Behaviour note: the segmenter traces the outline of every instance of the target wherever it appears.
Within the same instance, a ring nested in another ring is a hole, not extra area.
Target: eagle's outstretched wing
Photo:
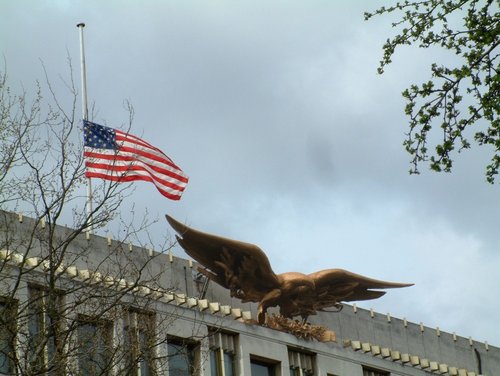
[[[410,283],[399,283],[383,281],[370,278],[341,269],[328,269],[309,274],[315,283],[316,300],[315,309],[317,310],[335,305],[340,302],[376,299],[387,293],[377,289],[400,288],[414,285]]]
[[[263,297],[270,291],[279,287],[279,282],[270,265],[268,258],[262,250],[255,245],[221,237],[195,230],[166,215],[167,220],[178,234],[177,239],[182,248],[194,259],[204,267],[200,271],[208,277],[224,287],[230,289],[232,296],[236,296],[244,301],[260,302]]]

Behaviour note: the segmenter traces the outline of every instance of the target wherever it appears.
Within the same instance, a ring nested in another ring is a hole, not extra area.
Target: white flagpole
[[[82,112],[83,120],[88,120],[87,90],[86,83],[86,70],[85,61],[84,42],[83,29],[86,25],[82,22],[76,25],[79,29],[80,39],[80,47],[81,69],[82,100]],[[87,202],[86,204],[88,217],[90,222],[92,222],[92,214],[93,210],[92,199],[92,189],[91,178],[87,178]],[[92,231],[92,225],[90,225],[88,232],[91,233]]]

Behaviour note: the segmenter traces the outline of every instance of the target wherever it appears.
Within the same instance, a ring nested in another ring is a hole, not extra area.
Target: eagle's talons
[[[266,313],[263,308],[259,306],[257,314],[257,320],[260,325],[264,325],[266,321]]]

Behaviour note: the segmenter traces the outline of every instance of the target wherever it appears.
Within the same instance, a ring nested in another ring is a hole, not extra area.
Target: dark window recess
[[[185,342],[181,340],[174,339],[170,339],[167,344],[168,350],[168,364],[169,376],[192,376],[196,375],[196,352],[197,346],[193,344]]]
[[[276,364],[274,364],[263,361],[256,359],[252,359],[251,357],[251,376],[275,376],[276,374]]]

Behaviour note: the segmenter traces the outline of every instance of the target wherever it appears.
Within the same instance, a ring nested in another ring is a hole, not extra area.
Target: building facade
[[[169,250],[161,253],[115,240],[56,226],[12,213],[0,212],[0,375],[160,375],[179,376],[190,375],[231,376],[235,375],[366,376],[393,375],[421,376],[431,374],[458,376],[500,375],[500,348],[402,319],[348,305],[338,313],[322,312],[311,318],[313,324],[329,328],[336,333],[336,341],[321,342],[255,324],[257,306],[231,298],[225,289],[206,280],[196,269],[196,264],[189,260],[173,256]]]

